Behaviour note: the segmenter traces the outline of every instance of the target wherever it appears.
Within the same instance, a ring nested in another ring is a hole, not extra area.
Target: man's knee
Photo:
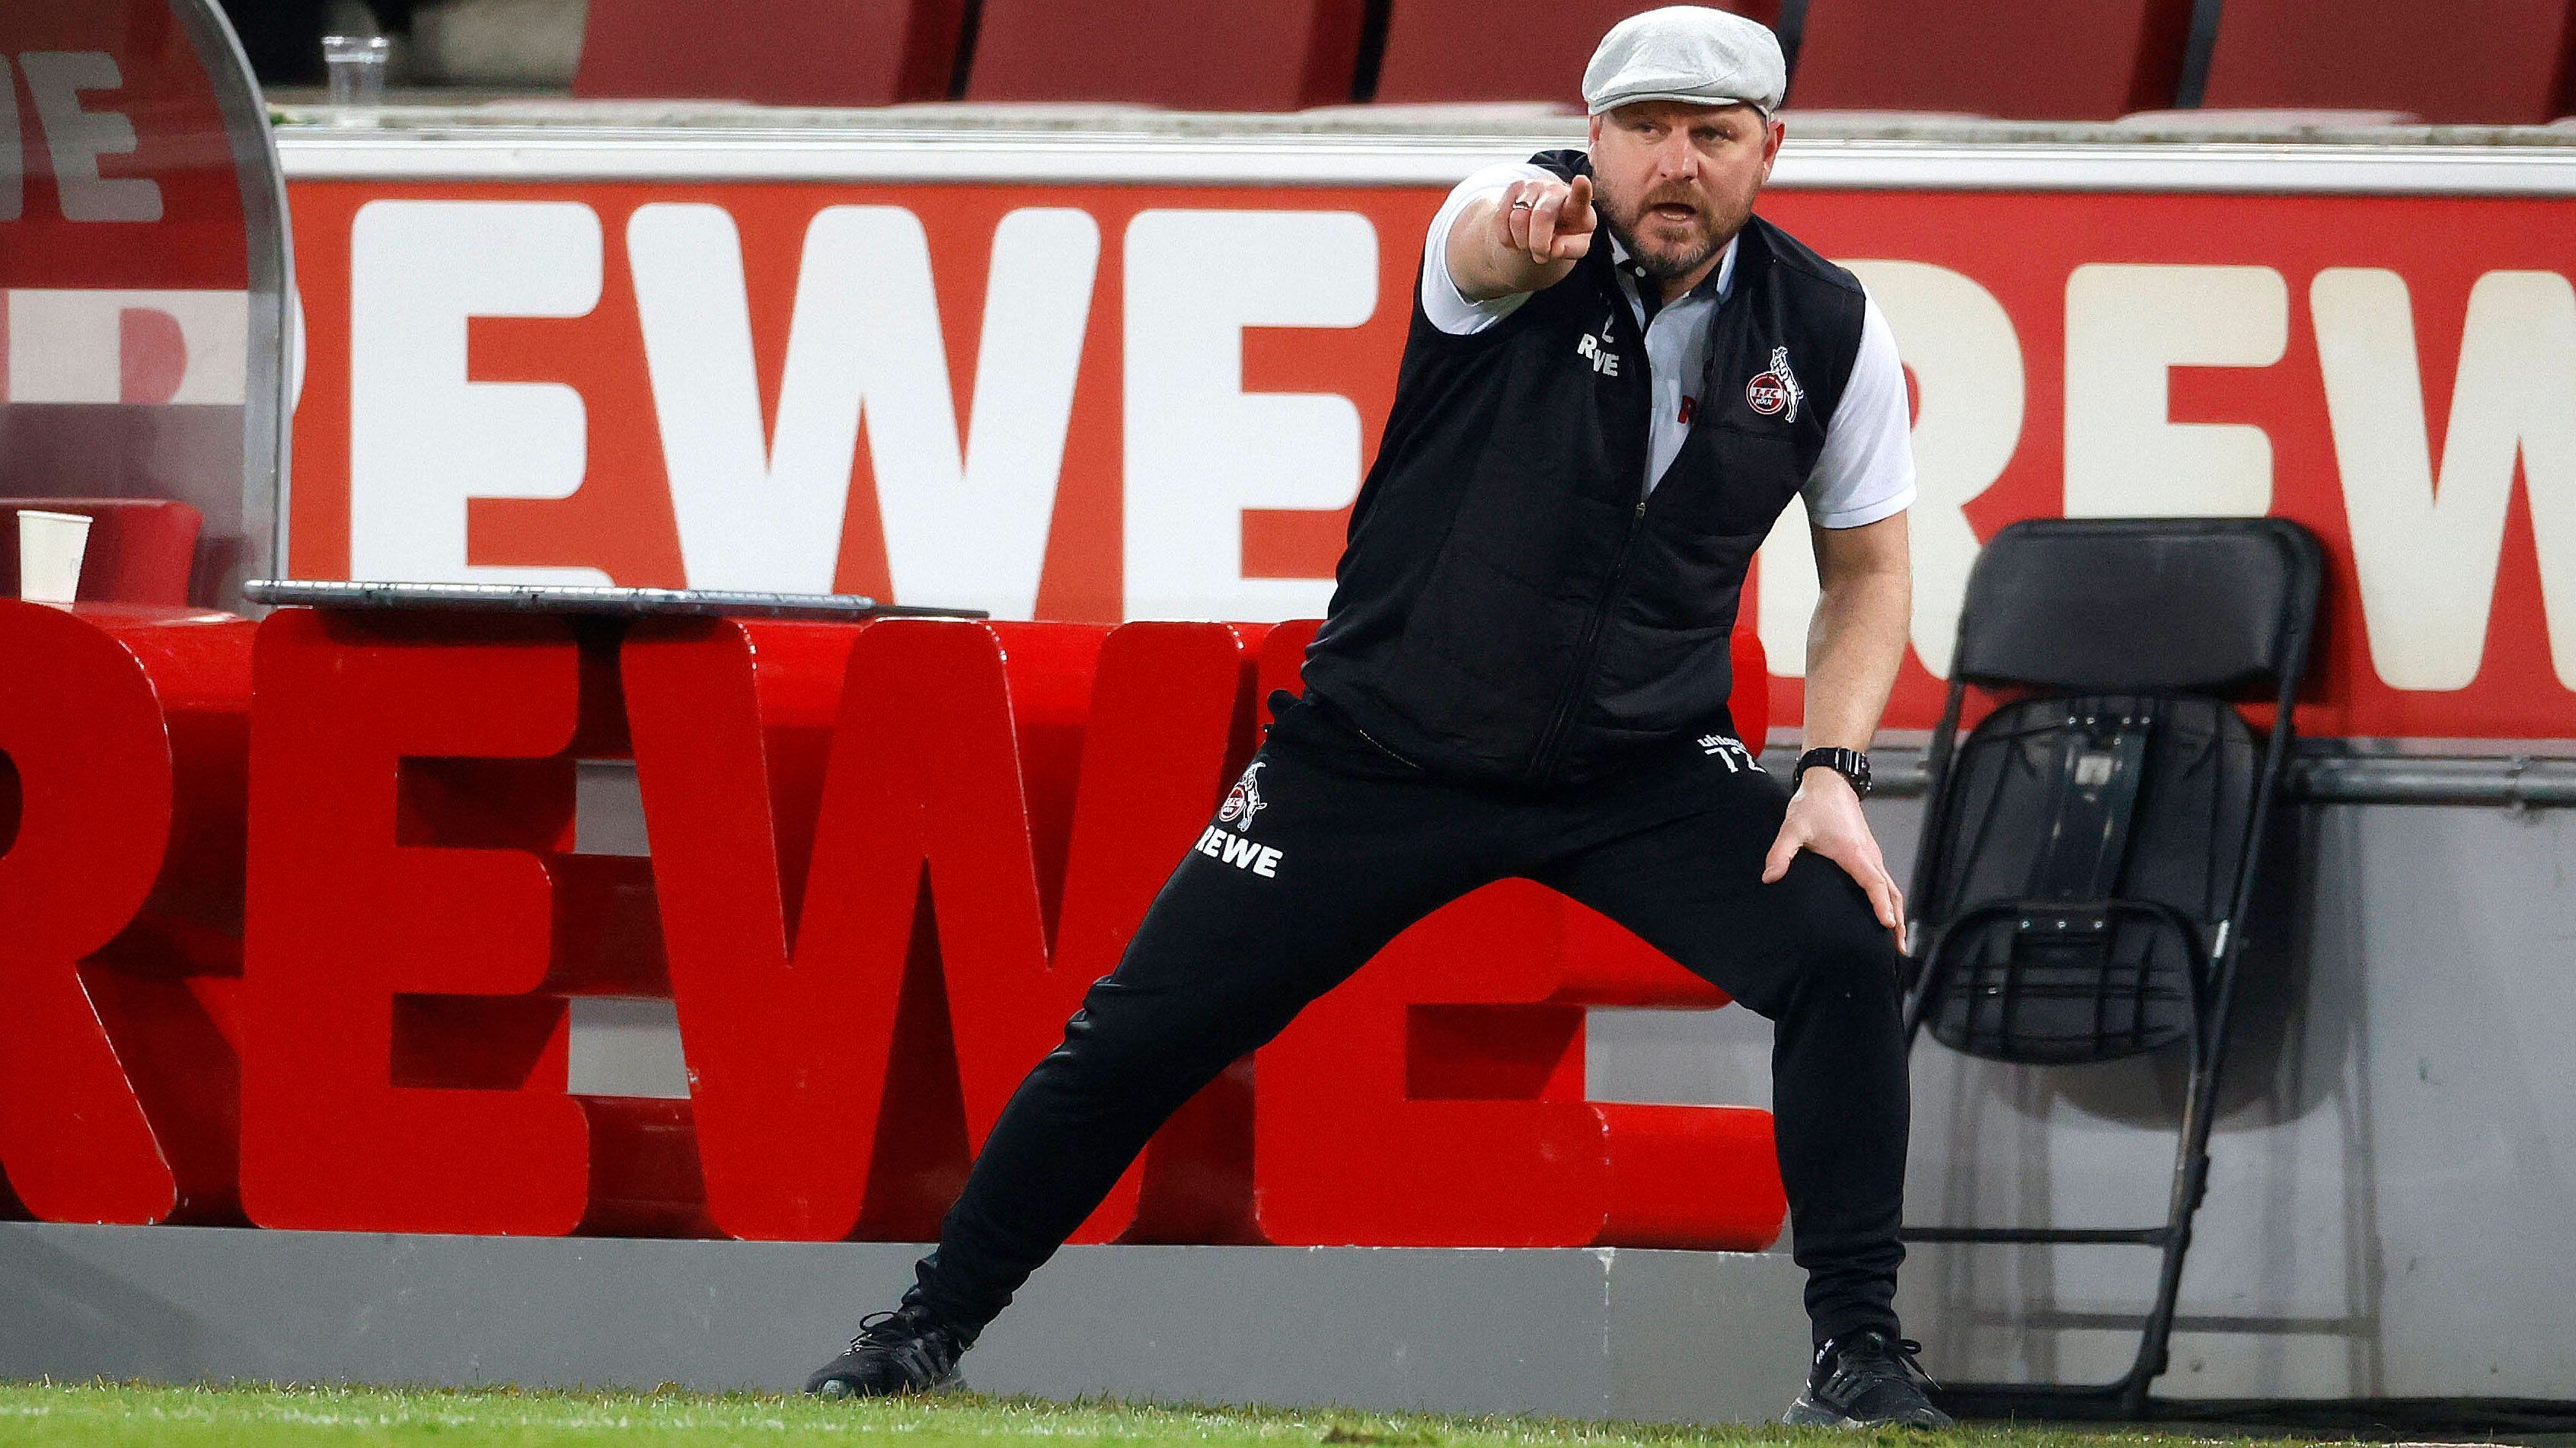
[[[1902,959],[1886,929],[1867,917],[1865,925],[1838,924],[1818,932],[1806,951],[1796,988],[1803,994],[1826,997],[1858,1007],[1895,1009],[1900,1000]]]
[[[1888,928],[1879,922],[1867,897],[1836,865],[1820,860],[1815,863],[1833,874],[1831,879],[1817,879],[1807,896],[1807,930],[1795,987],[1800,993],[1823,993],[1840,1000],[1893,1007],[1901,998],[1902,957]]]

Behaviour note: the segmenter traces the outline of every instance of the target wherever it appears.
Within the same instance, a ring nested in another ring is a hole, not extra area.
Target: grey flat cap
[[[1777,38],[1767,26],[1738,15],[1706,7],[1681,5],[1645,11],[1618,23],[1606,33],[1585,71],[1582,90],[1591,115],[1638,101],[1665,100],[1704,105],[1750,104],[1767,115],[1778,109],[1786,90],[1786,66]]]

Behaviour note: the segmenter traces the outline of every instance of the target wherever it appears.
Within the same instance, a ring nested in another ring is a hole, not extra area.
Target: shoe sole
[[[1899,1418],[1865,1420],[1852,1417],[1818,1403],[1809,1395],[1802,1393],[1782,1416],[1781,1422],[1787,1426],[1861,1429],[1887,1427],[1934,1429],[1954,1427],[1956,1421],[1935,1409],[1930,1420]]]

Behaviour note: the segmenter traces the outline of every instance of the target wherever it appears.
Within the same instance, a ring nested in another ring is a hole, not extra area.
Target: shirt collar
[[[1730,238],[1724,249],[1717,267],[1683,299],[1705,296],[1723,302],[1730,291],[1741,232]],[[1629,252],[1614,233],[1610,238],[1614,267],[1633,284],[1641,280],[1627,266]]]

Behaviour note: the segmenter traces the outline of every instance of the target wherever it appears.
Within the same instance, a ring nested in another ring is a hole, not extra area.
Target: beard
[[[1705,202],[1695,195],[1669,190],[1651,193],[1632,209],[1608,201],[1602,208],[1605,225],[1630,258],[1659,283],[1685,276],[1717,255],[1742,227],[1744,218],[1713,215]],[[1677,242],[1664,241],[1644,242],[1638,234],[1637,224],[1652,206],[1666,203],[1690,205],[1696,213],[1696,233]]]

